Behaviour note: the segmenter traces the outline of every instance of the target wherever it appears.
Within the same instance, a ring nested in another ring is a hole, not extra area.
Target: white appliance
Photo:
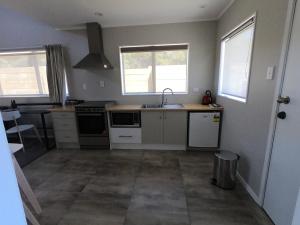
[[[190,112],[189,115],[189,128],[188,147],[203,148],[218,148],[219,138],[220,123],[221,117],[221,113],[219,112]]]

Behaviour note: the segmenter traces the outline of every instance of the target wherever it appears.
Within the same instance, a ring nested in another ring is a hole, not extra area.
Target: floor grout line
[[[180,169],[181,178],[184,189],[185,197],[186,202],[187,212],[189,223],[189,225],[192,225],[192,221],[189,208],[188,197],[185,186],[184,178],[182,172],[183,174],[182,170],[182,166],[180,162],[180,160],[178,157],[178,161]]]
[[[123,225],[126,225],[128,212],[130,207],[131,201],[134,195],[136,187],[136,182],[139,174],[143,165],[145,150],[143,150],[142,153],[141,159],[135,175],[134,182],[132,190],[129,201],[128,206],[124,220],[124,221]]]

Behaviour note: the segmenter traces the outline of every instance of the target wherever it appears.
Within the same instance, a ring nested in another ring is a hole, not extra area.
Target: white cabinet
[[[219,143],[219,133],[220,127],[221,113],[219,112],[190,112],[189,115],[189,132],[188,145],[189,147],[204,148],[217,148]]]
[[[177,145],[186,145],[187,127],[187,112],[179,111],[165,111],[153,112],[147,111],[149,112],[142,112],[142,144],[156,144]]]
[[[79,148],[79,145],[77,127],[75,113],[73,112],[52,112],[52,117],[53,123],[56,142],[57,148]]]
[[[110,131],[110,139],[111,143],[120,144],[139,144],[142,142],[141,133],[141,129],[139,128],[111,128]]]
[[[187,114],[186,112],[172,111],[166,111],[165,113],[164,111],[163,130],[164,128],[163,137],[163,142],[164,144],[173,145],[186,145],[187,129]]]
[[[143,112],[141,113],[142,139],[142,143],[145,144],[162,144],[163,142],[163,112],[159,111],[155,112],[149,112]]]

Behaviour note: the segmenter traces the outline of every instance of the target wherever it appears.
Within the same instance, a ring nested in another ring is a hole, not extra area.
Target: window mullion
[[[152,52],[152,78],[153,86],[152,84],[153,88],[153,92],[156,93],[156,63],[155,52]]]
[[[36,55],[32,55],[30,58],[32,61],[35,72],[37,85],[38,85],[39,94],[43,94],[43,88],[42,84],[41,79],[39,68],[39,64],[38,66]]]
[[[0,96],[2,96],[4,94],[3,91],[1,84],[1,81],[0,84]]]

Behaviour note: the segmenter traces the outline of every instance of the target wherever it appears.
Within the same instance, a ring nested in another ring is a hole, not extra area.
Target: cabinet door
[[[142,112],[141,116],[142,128],[142,143],[145,144],[162,144],[163,142],[163,113],[161,112]]]
[[[177,112],[166,111],[165,113],[164,111],[164,144],[175,145],[184,145],[186,144],[187,130],[187,112],[181,112],[177,111]]]

